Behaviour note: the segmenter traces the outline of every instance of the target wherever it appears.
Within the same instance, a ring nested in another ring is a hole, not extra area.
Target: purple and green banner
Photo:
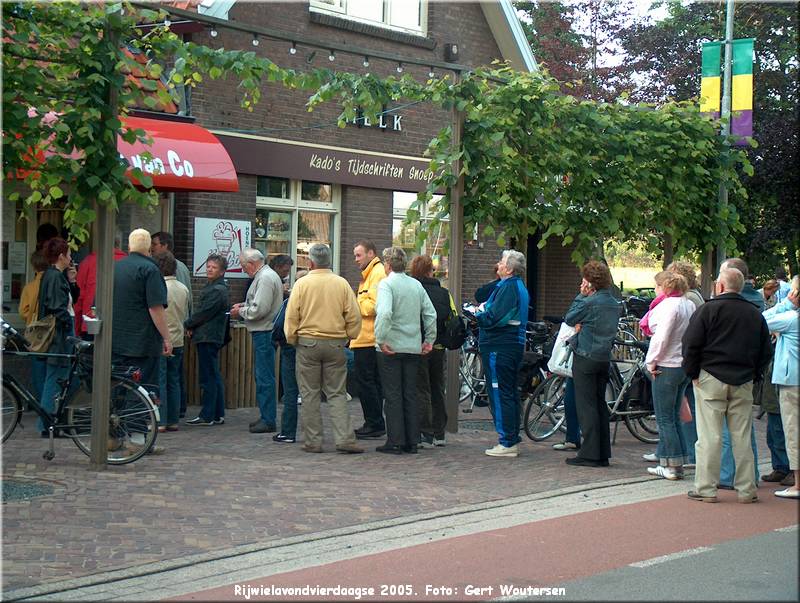
[[[733,40],[732,51],[731,134],[737,137],[736,144],[747,144],[747,138],[753,136],[753,60],[754,38]],[[720,115],[722,73],[721,54],[723,42],[710,42],[702,44],[701,87],[700,111],[718,119]]]
[[[731,119],[731,134],[738,137],[737,144],[746,144],[744,137],[753,137],[753,62],[754,38],[733,40],[732,91],[731,108],[732,112]]]

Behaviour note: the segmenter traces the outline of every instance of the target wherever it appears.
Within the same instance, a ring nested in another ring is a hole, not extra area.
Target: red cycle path
[[[760,500],[758,504],[737,504],[734,492],[720,492],[720,504],[708,504],[689,500],[683,495],[591,511],[397,549],[238,583],[239,587],[301,587],[310,586],[375,588],[375,596],[362,596],[364,600],[479,600],[502,597],[499,585],[558,587],[571,580],[590,576],[641,561],[690,549],[753,536],[798,523],[798,502],[773,497],[773,488],[759,488]],[[183,596],[176,600],[244,600],[232,584]],[[307,600],[354,599],[353,595],[341,596],[261,596],[250,590],[250,600]],[[392,594],[388,589],[380,596],[381,585],[410,585],[412,595]],[[467,585],[492,588],[471,595]],[[444,587],[451,590],[430,591],[427,587]]]

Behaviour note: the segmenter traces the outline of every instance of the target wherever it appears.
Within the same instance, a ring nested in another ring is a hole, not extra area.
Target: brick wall
[[[537,304],[537,314],[539,319],[546,314],[550,315],[563,316],[578,292],[581,280],[580,269],[569,259],[574,246],[562,246],[560,239],[550,238],[547,245],[539,251],[539,269],[535,293]]]
[[[354,264],[353,249],[355,242],[361,239],[368,239],[374,242],[380,255],[383,248],[390,246],[392,241],[392,191],[348,186],[342,188],[343,203],[340,257],[340,274],[356,287],[360,279],[360,269]]]

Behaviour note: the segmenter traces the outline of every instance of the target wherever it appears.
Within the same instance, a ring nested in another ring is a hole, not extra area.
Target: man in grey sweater
[[[271,342],[273,323],[283,300],[283,287],[279,275],[265,263],[263,254],[257,249],[247,248],[240,254],[240,262],[243,269],[253,280],[248,290],[245,302],[232,305],[230,317],[243,319],[247,330],[252,334],[255,362],[256,397],[260,412],[260,417],[249,425],[250,433],[270,433],[276,431],[276,407],[274,357],[274,349]]]

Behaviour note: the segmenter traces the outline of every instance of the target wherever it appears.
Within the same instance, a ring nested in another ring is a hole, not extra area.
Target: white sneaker
[[[498,444],[492,448],[485,450],[485,454],[489,456],[502,457],[517,457],[519,453],[518,445],[516,444],[510,447],[503,446],[502,444]]]
[[[642,455],[643,460],[647,462],[657,462],[658,458],[655,453],[650,453]]]
[[[696,468],[696,464],[694,463],[686,463],[682,466],[686,469],[694,469]]]
[[[577,444],[567,441],[562,442],[554,444],[552,447],[553,449],[562,451],[577,450],[578,448]]]
[[[675,469],[659,465],[655,467],[648,467],[647,470],[650,474],[662,477],[668,480],[674,481],[682,479],[683,475],[678,473]]]
[[[347,401],[352,401],[352,397],[347,391],[346,393],[346,397]]]
[[[445,437],[444,437],[440,439],[434,437],[433,439],[433,443],[435,447],[443,447],[446,445],[446,441]]]

